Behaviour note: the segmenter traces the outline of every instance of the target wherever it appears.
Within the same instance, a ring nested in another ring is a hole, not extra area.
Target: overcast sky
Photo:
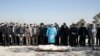
[[[65,22],[69,25],[74,22],[80,21],[78,20],[82,18],[86,20],[86,22],[90,22],[94,19],[92,19],[94,15],[100,12],[100,0],[0,0],[0,20],[1,22],[8,21],[20,22],[33,23],[38,23],[42,22],[47,23],[53,23],[58,22],[56,23],[63,24],[61,23]]]

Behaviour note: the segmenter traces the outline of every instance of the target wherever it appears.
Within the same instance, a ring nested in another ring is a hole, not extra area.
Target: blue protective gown
[[[46,34],[48,38],[48,43],[50,43],[54,44],[55,42],[55,38],[57,34],[57,31],[55,27],[49,27],[47,30]]]

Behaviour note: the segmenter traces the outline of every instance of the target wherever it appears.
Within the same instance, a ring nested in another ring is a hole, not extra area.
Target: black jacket
[[[73,35],[78,35],[78,28],[76,27],[71,27],[69,32],[71,32],[68,34]]]
[[[8,33],[9,35],[13,35],[14,31],[13,33],[13,26],[9,26],[8,29]]]
[[[80,27],[79,29],[79,33],[77,33],[81,36],[86,36],[88,32],[86,28],[87,27]]]
[[[2,34],[7,35],[9,34],[9,29],[8,31],[9,26],[8,28],[5,24],[3,27],[2,25]]]
[[[100,27],[95,28],[97,29],[97,33],[96,36],[100,36]]]
[[[20,35],[25,34],[25,28],[23,27],[19,27],[19,33]]]
[[[69,28],[66,26],[67,27],[61,26],[59,34],[61,35],[59,36],[68,36],[69,34]]]

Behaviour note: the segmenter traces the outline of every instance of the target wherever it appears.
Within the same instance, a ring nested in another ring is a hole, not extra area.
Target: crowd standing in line
[[[0,45],[5,46],[16,45],[14,46],[19,45],[28,45],[26,46],[33,45],[45,45],[49,44],[60,45],[68,46],[66,45],[75,46],[86,46],[86,45],[91,47],[92,46],[100,46],[100,26],[99,24],[95,25],[94,24],[90,24],[87,26],[85,26],[84,22],[83,24],[82,22],[80,27],[77,27],[77,24],[74,24],[70,25],[70,27],[67,26],[66,23],[63,23],[61,26],[61,28],[57,23],[53,24],[50,24],[46,25],[43,23],[39,24],[41,25],[31,24],[25,24],[27,23],[22,24],[10,22],[11,23],[0,23]],[[86,39],[88,39],[88,43],[86,43]],[[95,37],[96,39],[96,45],[95,42]]]

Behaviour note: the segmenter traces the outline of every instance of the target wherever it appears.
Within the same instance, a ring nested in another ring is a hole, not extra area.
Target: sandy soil
[[[71,51],[65,52],[49,52],[45,51],[41,52],[43,51],[38,52],[40,51],[35,51],[36,47],[37,46],[10,46],[8,47],[0,46],[0,56],[100,56],[100,48],[98,47],[94,50],[93,50],[89,47],[72,47],[72,51],[70,52]]]

